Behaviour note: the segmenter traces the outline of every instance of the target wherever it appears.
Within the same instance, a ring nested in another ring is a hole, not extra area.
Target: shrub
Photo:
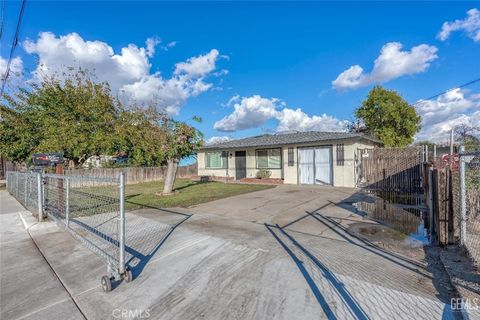
[[[271,175],[271,171],[269,170],[263,169],[261,169],[257,172],[256,177],[259,179],[268,179]]]

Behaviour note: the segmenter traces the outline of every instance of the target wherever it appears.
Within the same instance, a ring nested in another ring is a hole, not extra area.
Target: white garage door
[[[298,153],[299,173],[299,178],[300,184],[311,184],[332,185],[332,156],[331,147],[313,147],[311,148],[300,148]]]

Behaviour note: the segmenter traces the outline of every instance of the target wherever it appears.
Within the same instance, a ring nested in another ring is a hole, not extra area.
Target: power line
[[[9,58],[4,76],[2,80],[2,84],[0,93],[0,97],[4,96],[3,95],[7,79],[10,73],[10,69],[11,63],[15,49],[18,44],[19,40],[19,35],[21,23],[23,16],[26,0],[22,0],[22,4],[19,15],[16,28],[15,34],[13,40]]]
[[[5,10],[6,0],[2,0],[1,10],[0,17],[0,40],[1,40],[3,33],[3,29],[5,17]]]
[[[430,100],[438,97],[452,91],[465,87],[480,81],[480,77],[476,79],[463,84],[449,89],[445,91],[434,95],[425,99],[421,99],[412,105],[414,106],[422,102],[423,101]]]

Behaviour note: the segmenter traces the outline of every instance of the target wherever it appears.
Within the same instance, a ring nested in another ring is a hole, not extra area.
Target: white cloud
[[[10,70],[6,84],[6,89],[7,91],[9,86],[14,87],[20,84],[23,78],[23,62],[20,57],[16,57],[12,59],[10,66]],[[4,58],[0,56],[0,80],[3,82],[8,63],[8,59],[4,59]]]
[[[176,64],[175,74],[184,74],[190,77],[199,77],[204,76],[214,70],[216,66],[216,62],[219,55],[219,51],[213,48],[208,54],[190,58],[185,62],[181,62]]]
[[[332,116],[326,115],[327,114],[309,116],[299,108],[294,110],[294,109],[285,108],[278,113],[276,118],[280,121],[277,127],[277,131],[295,130],[302,131],[345,131],[349,123],[347,120],[340,120]]]
[[[340,89],[355,88],[367,85],[366,77],[363,73],[363,68],[358,65],[355,65],[350,67],[346,70],[341,73],[332,83],[333,88],[338,90]]]
[[[174,75],[170,78],[163,78],[159,72],[152,73],[150,59],[154,55],[156,46],[160,43],[160,38],[151,38],[147,39],[145,48],[130,44],[122,49],[118,55],[107,43],[99,41],[86,41],[78,33],[72,33],[62,36],[57,36],[49,32],[42,32],[36,41],[28,40],[24,42],[24,47],[27,53],[38,55],[39,65],[33,73],[34,78],[38,80],[45,76],[49,76],[56,73],[61,76],[66,67],[81,67],[95,72],[99,81],[109,81],[113,93],[118,95],[122,100],[139,104],[155,104],[158,109],[165,110],[171,115],[178,114],[181,106],[189,98],[195,96],[212,88],[212,84],[206,81],[206,77],[210,76],[215,69],[219,53],[215,48],[206,54],[197,56],[176,64]]]
[[[177,43],[176,41],[172,41],[166,44],[166,45],[162,47],[163,49],[163,50],[167,51],[171,48],[175,47]]]
[[[341,73],[332,83],[333,88],[338,90],[345,89],[352,89],[376,83],[386,82],[406,75],[411,75],[423,72],[430,66],[430,63],[438,57],[436,54],[438,50],[436,47],[423,44],[414,47],[409,51],[402,51],[402,44],[397,42],[391,42],[384,45],[381,50],[380,54],[375,61],[373,69],[370,73],[365,73],[362,67],[358,65],[354,65]]]
[[[281,101],[275,98],[268,99],[257,95],[249,97],[244,97],[238,102],[234,103],[234,112],[215,123],[214,128],[220,131],[228,132],[258,127],[270,119],[275,117],[278,107],[282,105]],[[229,103],[233,102],[231,98]]]
[[[467,11],[467,17],[462,20],[456,20],[453,22],[444,22],[440,31],[437,36],[438,40],[444,41],[449,38],[452,32],[460,31],[464,31],[468,37],[476,42],[480,42],[480,10],[474,8]]]
[[[241,100],[241,96],[239,95],[235,95],[231,97],[226,104],[223,104],[224,106],[229,107],[234,103],[239,101]]]
[[[321,131],[342,131],[346,129],[348,121],[336,119],[335,117],[324,114],[319,116],[309,116],[300,109],[293,109],[286,107],[286,104],[277,98],[264,98],[258,95],[241,98],[237,96],[232,97],[227,104],[228,107],[234,102],[234,111],[229,115],[218,121],[214,125],[215,130],[229,132],[259,127],[269,120],[273,119],[278,120],[277,131],[293,130],[304,131],[316,130]]]
[[[228,136],[213,136],[211,137],[205,141],[205,142],[206,145],[210,145],[218,143],[225,142],[232,140],[232,138]]]
[[[9,80],[11,76],[13,78],[16,77],[21,77],[23,70],[23,62],[21,58],[20,57],[16,57],[11,60],[9,78]],[[8,63],[8,59],[4,59],[4,58],[0,56],[0,76],[2,80],[3,80],[7,67]]]
[[[147,56],[151,58],[154,55],[155,51],[155,47],[161,42],[159,38],[155,37],[151,38],[148,38],[146,41],[146,48]]]
[[[460,89],[450,91],[434,100],[421,100],[416,103],[417,112],[422,116],[422,128],[416,137],[417,141],[427,140],[435,142],[444,142],[448,140],[450,130],[457,125],[465,124],[471,126],[480,126],[480,96],[477,94],[468,94],[467,91]]]

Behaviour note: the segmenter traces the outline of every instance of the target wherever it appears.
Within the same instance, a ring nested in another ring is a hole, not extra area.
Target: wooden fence
[[[27,169],[26,168],[25,164],[19,164],[6,160],[2,157],[0,155],[0,180],[2,180],[6,179],[6,172],[9,171],[24,171]]]
[[[422,221],[423,217],[421,215],[420,210],[412,208],[403,208],[400,206],[393,204],[389,201],[379,197],[375,197],[373,202],[358,202],[356,205],[359,210],[367,213],[369,217],[393,227],[395,229],[407,234],[415,233],[418,229],[418,227]]]
[[[68,175],[80,176],[99,177],[113,177],[118,176],[121,172],[125,172],[126,182],[128,184],[133,184],[154,181],[160,181],[164,179],[167,167],[126,167],[124,168],[103,168],[81,169],[65,169],[65,174]],[[191,165],[178,167],[177,178],[189,178],[197,175],[197,163]]]
[[[428,210],[428,218],[425,222],[425,226],[429,228],[429,232],[432,243],[442,245],[458,243],[459,239],[460,226],[458,195],[458,191],[454,188],[459,186],[458,175],[458,166],[451,168],[443,162],[423,162],[421,148],[410,147],[408,148],[390,148],[360,149],[357,167],[358,186],[374,193],[390,203],[398,203]],[[376,214],[381,213],[377,207]]]
[[[454,243],[455,233],[459,231],[456,227],[457,221],[455,221],[454,208],[452,198],[452,189],[450,186],[452,182],[452,172],[448,167],[444,168],[435,168],[431,165],[426,165],[426,177],[427,183],[425,184],[427,204],[429,210],[431,225],[430,234],[432,243],[443,245]]]
[[[422,178],[422,147],[408,147],[406,148],[385,148],[363,149],[358,149],[357,166],[357,186],[374,191],[404,193],[419,194],[423,193]]]

